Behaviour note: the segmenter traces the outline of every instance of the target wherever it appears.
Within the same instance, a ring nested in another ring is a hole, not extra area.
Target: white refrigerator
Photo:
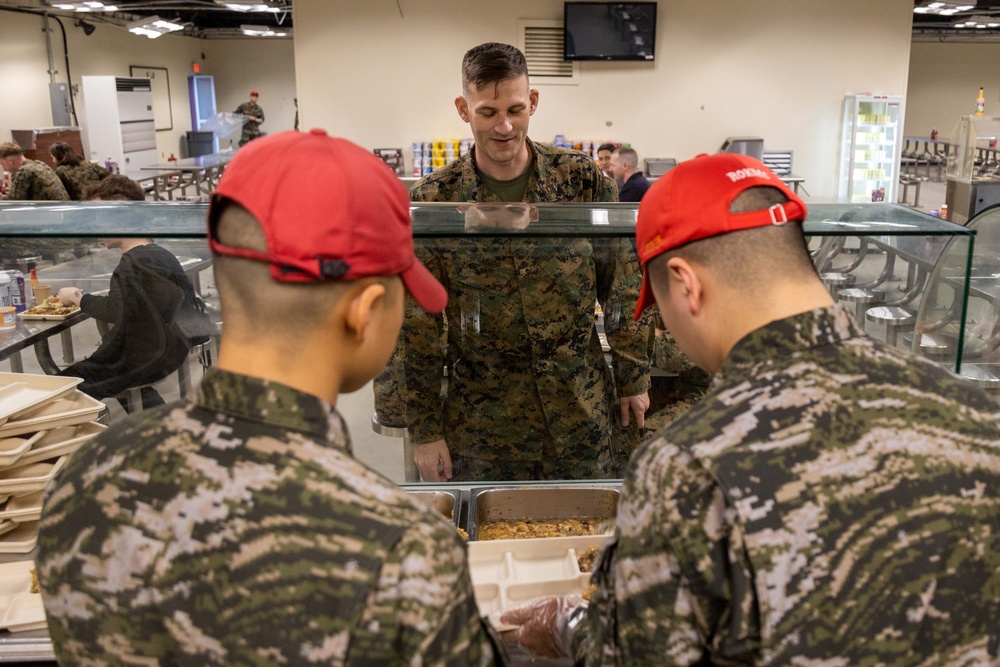
[[[903,120],[904,104],[902,96],[884,95],[847,95],[844,102],[838,199],[843,202],[896,201],[898,189],[903,140]]]

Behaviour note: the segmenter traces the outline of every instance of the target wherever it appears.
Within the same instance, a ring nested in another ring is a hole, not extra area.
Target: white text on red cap
[[[755,177],[770,179],[771,177],[771,173],[765,170],[754,168],[744,168],[726,174],[732,182],[735,182],[746,178]]]

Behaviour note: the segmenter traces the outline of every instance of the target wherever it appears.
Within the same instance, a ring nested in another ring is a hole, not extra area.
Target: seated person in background
[[[619,190],[619,202],[640,202],[651,184],[638,169],[638,155],[634,149],[627,147],[620,147],[611,155],[610,164],[611,174],[620,185]]]
[[[569,598],[552,598],[502,615],[501,622],[523,624],[510,637],[549,655],[574,652],[578,665],[1000,665],[1000,407],[977,386],[927,359],[914,357],[867,337],[844,304],[835,304],[813,267],[802,231],[807,206],[759,161],[740,154],[716,154],[684,162],[653,184],[639,211],[636,234],[645,276],[636,316],[655,301],[679,347],[714,377],[707,397],[636,451],[624,481],[615,535],[597,559],[589,608]]]
[[[109,175],[108,171],[103,167],[93,162],[84,160],[81,156],[76,153],[70,145],[64,142],[55,142],[49,149],[50,154],[57,164],[55,171],[65,187],[70,199],[79,201],[83,199],[87,190],[92,184],[105,178]]]
[[[69,196],[63,184],[53,169],[43,162],[26,158],[21,147],[13,142],[0,143],[0,166],[12,175],[10,189],[3,199],[8,200],[43,201],[67,201]]]
[[[463,540],[452,523],[354,458],[345,422],[335,406],[340,393],[359,390],[384,366],[394,346],[403,316],[405,290],[427,311],[442,311],[448,295],[414,256],[407,191],[374,154],[318,129],[308,133],[288,131],[255,140],[235,155],[214,193],[209,210],[209,233],[224,324],[218,367],[209,369],[192,401],[141,413],[112,427],[74,455],[46,501],[36,561],[53,645],[60,664],[263,665],[424,665],[481,666],[503,663],[499,638],[477,613]]]
[[[64,369],[60,375],[85,378],[78,389],[97,399],[115,396],[129,388],[153,383],[166,377],[184,363],[194,339],[183,330],[185,324],[205,320],[191,283],[174,255],[146,238],[106,238],[100,240],[108,249],[121,249],[122,257],[111,278],[109,291],[106,296],[87,294],[75,286],[61,288],[57,295],[61,303],[77,305],[97,321],[113,325],[95,352],[87,358]],[[89,189],[85,198],[94,201],[144,201],[144,192],[139,184],[122,175],[110,175]],[[163,404],[163,399],[153,387],[143,387],[142,392],[143,406],[130,406],[123,400],[123,406],[127,410]],[[203,326],[198,334],[203,334],[208,328]]]
[[[616,149],[616,145],[612,143],[602,143],[597,150],[597,162],[604,175],[610,178],[614,178],[610,170],[611,156]]]

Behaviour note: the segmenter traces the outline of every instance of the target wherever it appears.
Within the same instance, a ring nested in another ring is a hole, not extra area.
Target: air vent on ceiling
[[[519,20],[519,46],[524,53],[527,61],[530,80],[531,84],[578,84],[578,63],[563,60],[563,43],[564,37],[562,20]]]

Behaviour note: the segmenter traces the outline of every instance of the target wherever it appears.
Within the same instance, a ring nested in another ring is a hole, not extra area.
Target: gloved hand
[[[535,655],[552,658],[569,657],[571,649],[573,633],[576,623],[586,610],[587,602],[577,595],[546,597],[529,604],[508,610],[500,618],[501,624],[518,625],[516,629],[501,634],[506,644],[523,646]]]

